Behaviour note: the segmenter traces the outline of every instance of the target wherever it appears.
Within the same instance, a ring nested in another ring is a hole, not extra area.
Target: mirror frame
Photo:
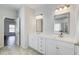
[[[36,22],[36,32],[43,32],[43,19],[37,19]]]
[[[68,18],[67,23],[68,21],[68,33],[64,32],[62,33],[69,34],[70,32],[70,12],[67,12],[67,13],[56,15],[54,15],[54,24],[55,24],[56,21],[55,20],[58,19],[66,17]],[[55,32],[54,29],[54,25],[53,26],[53,32],[57,34],[61,32]],[[63,16],[64,16],[65,17],[63,17]]]

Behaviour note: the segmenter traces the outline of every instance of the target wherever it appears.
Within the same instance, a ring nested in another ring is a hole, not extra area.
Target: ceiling
[[[0,4],[0,7],[9,8],[15,10],[17,10],[23,5],[19,4]]]
[[[0,7],[11,8],[9,9],[17,10],[23,6],[26,6],[36,10],[40,9],[38,10],[43,9],[49,7],[47,8],[52,8],[57,5],[51,4],[0,4]]]

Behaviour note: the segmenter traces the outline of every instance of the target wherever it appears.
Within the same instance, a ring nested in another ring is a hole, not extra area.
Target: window
[[[10,26],[9,24],[9,32],[15,32],[15,25],[11,24]]]

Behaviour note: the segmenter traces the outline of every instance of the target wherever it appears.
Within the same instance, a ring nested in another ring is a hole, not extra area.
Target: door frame
[[[3,43],[5,47],[5,20],[7,19],[16,20],[11,18],[5,17],[4,18],[4,43]],[[14,35],[15,37],[15,42],[16,40],[16,31]],[[16,21],[15,23],[15,28],[16,26]],[[10,36],[10,35],[9,34],[9,36]]]

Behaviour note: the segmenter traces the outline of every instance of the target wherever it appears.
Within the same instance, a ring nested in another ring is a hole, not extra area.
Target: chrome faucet
[[[62,38],[63,36],[63,31],[61,29],[59,36],[60,37]]]

